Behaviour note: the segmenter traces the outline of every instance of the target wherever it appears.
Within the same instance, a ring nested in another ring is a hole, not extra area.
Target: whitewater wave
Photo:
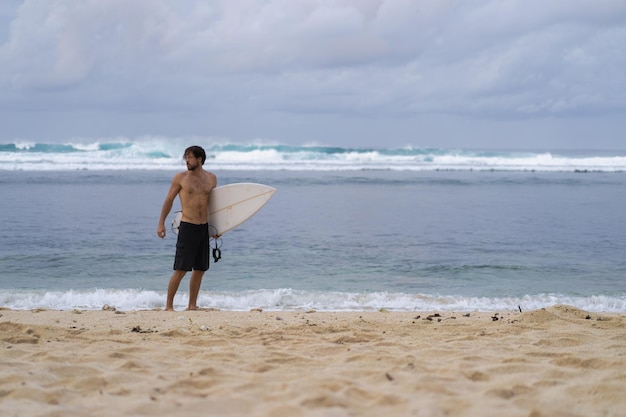
[[[361,293],[306,291],[290,289],[263,289],[234,292],[224,292],[208,291],[201,294],[198,301],[199,305],[227,311],[246,311],[256,308],[274,311],[375,311],[383,309],[390,311],[470,311],[527,310],[539,309],[558,304],[567,304],[587,311],[602,312],[626,312],[626,296],[593,295],[584,297],[559,294],[542,294],[519,297],[480,297],[395,293],[383,292]],[[157,291],[137,289],[92,289],[86,290],[52,291],[46,290],[0,290],[0,307],[18,310],[27,310],[39,308],[62,310],[80,309],[89,310],[98,310],[107,305],[123,310],[159,309],[164,307],[166,293]],[[182,309],[187,305],[187,293],[181,292],[177,298],[175,307]]]
[[[214,170],[266,170],[333,171],[384,170],[413,171],[527,171],[550,172],[626,172],[626,151],[609,153],[579,152],[563,152],[559,153],[543,152],[481,151],[410,147],[396,148],[348,148],[313,145],[297,146],[274,144],[241,144],[225,143],[204,145],[199,139],[199,144],[204,146],[207,152],[207,164]],[[122,139],[103,142],[52,144],[23,142],[0,144],[0,170],[57,171],[92,170],[177,170],[183,169],[182,153],[185,147],[180,140],[170,140],[163,138],[152,138],[133,141]]]

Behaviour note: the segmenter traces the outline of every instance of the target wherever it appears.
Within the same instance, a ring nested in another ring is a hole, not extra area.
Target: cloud
[[[626,52],[626,3],[618,0],[581,1],[495,0],[460,2],[445,0],[265,0],[182,1],[146,0],[80,0],[51,1],[25,0],[10,10],[2,9],[0,14],[11,21],[0,49],[0,108],[138,112],[199,111],[281,112],[287,114],[345,114],[351,117],[407,117],[411,115],[435,113],[494,119],[604,114],[626,109]]]

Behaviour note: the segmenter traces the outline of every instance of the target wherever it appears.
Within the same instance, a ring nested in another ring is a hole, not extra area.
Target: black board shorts
[[[173,269],[186,271],[197,270],[205,271],[209,269],[209,256],[210,250],[208,224],[200,224],[200,225],[184,222],[180,222],[174,265]]]

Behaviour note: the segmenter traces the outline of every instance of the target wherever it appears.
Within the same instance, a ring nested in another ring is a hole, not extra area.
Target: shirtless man
[[[214,174],[203,169],[203,165],[206,159],[205,151],[199,146],[191,146],[185,150],[184,157],[188,171],[176,174],[163,204],[159,221],[157,232],[158,237],[165,238],[166,234],[165,221],[172,208],[175,197],[179,195],[182,211],[182,220],[180,224],[174,264],[174,271],[169,283],[165,310],[174,311],[174,297],[183,278],[187,271],[193,270],[190,281],[188,310],[197,310],[197,299],[204,274],[209,268],[209,234],[207,221],[209,196],[211,192],[217,185],[217,179]]]

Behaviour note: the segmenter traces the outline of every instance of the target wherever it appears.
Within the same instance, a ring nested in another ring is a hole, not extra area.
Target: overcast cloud
[[[258,140],[298,144],[314,142],[342,146],[421,146],[525,148],[626,148],[626,0],[493,0],[457,1],[435,0],[228,0],[218,1],[166,0],[4,0],[0,12],[0,143],[18,140],[61,141],[75,138],[96,139],[153,135],[176,137],[197,136],[244,142]]]

